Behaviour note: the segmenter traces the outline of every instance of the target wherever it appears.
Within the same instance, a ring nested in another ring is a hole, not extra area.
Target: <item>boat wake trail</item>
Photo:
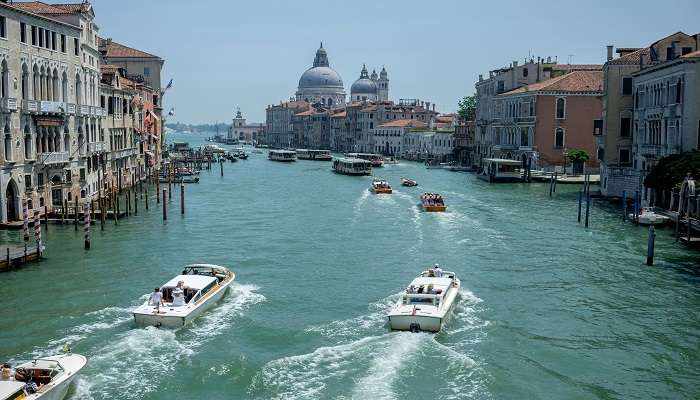
[[[353,219],[352,217],[351,225],[355,225],[357,222],[358,218],[362,215],[361,210],[363,205],[367,200],[369,198],[370,194],[368,190],[363,190],[361,196],[357,199],[353,210],[354,212]]]
[[[237,317],[242,315],[247,308],[265,300],[264,296],[256,292],[258,288],[253,285],[232,283],[230,292],[219,304],[196,320],[191,326],[174,330],[150,328],[134,328],[111,337],[104,347],[91,349],[88,355],[90,362],[77,381],[76,399],[95,399],[110,398],[113,393],[120,393],[122,399],[141,399],[150,397],[151,392],[157,391],[161,377],[169,376],[181,363],[185,362],[196,353],[198,348],[219,335],[234,324]]]

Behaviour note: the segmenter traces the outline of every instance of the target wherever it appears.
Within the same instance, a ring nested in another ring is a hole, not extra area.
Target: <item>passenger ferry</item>
[[[204,152],[207,154],[222,154],[227,153],[225,149],[217,145],[209,144],[211,145],[206,145],[204,148]]]
[[[0,377],[0,400],[59,400],[65,397],[73,380],[87,363],[87,359],[84,355],[67,353],[59,355],[40,358],[19,365],[10,371],[10,376]],[[37,387],[31,387],[27,384],[31,380]]]
[[[449,316],[450,312],[454,306],[461,284],[454,272],[441,271],[436,263],[435,268],[424,271],[414,279],[388,314],[388,318],[391,329],[416,332],[422,331],[439,332]]]
[[[302,149],[297,149],[297,158],[305,160],[328,161],[332,161],[332,156],[330,150],[324,150]]]
[[[355,158],[340,158],[333,161],[333,169],[336,173],[348,175],[370,175],[372,170],[371,164],[369,161]]]
[[[444,212],[447,208],[441,195],[436,193],[425,193],[421,195],[421,204],[425,212]]]
[[[392,194],[392,189],[391,187],[387,181],[379,180],[374,180],[372,183],[370,190],[374,193],[377,194]]]
[[[523,181],[521,170],[520,172],[521,161],[509,159],[488,158],[483,160],[484,164],[484,168],[477,176],[478,178],[492,183],[501,182],[519,182]]]
[[[268,153],[268,158],[273,161],[290,162],[296,161],[297,155],[296,151],[286,150],[270,150]]]
[[[353,158],[357,158],[369,161],[371,162],[372,167],[382,167],[384,163],[383,157],[379,154],[365,153],[347,153],[345,157]]]
[[[193,264],[185,267],[181,274],[174,277],[159,288],[163,299],[163,304],[151,304],[149,300],[134,310],[133,314],[136,324],[141,326],[172,327],[182,327],[211,307],[222,298],[229,286],[235,278],[235,274],[231,271],[224,267],[210,264]],[[180,301],[172,294],[179,282],[183,283],[184,297]]]

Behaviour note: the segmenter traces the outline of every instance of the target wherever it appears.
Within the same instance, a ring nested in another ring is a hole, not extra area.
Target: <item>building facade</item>
[[[265,125],[261,123],[247,123],[240,110],[237,110],[236,115],[233,119],[232,124],[228,132],[228,140],[233,141],[237,140],[243,142],[252,144],[257,143],[262,139],[264,135]]]
[[[269,105],[266,110],[266,122],[264,138],[264,143],[269,146],[277,148],[288,148],[293,146],[295,136],[293,123],[296,114],[309,110],[310,106],[309,102],[303,101],[290,101],[282,103],[278,105]]]

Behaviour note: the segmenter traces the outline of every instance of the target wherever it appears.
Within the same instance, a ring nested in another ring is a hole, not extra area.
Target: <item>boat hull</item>
[[[135,322],[138,326],[149,326],[175,328],[183,327],[203,313],[216,305],[224,295],[228,289],[230,283],[220,289],[203,303],[194,308],[191,312],[185,315],[169,315],[162,313],[158,314],[152,313],[134,312],[133,314]],[[167,309],[171,307],[161,307]]]
[[[87,358],[81,355],[75,354],[72,354],[59,357],[50,357],[56,359],[56,358],[61,359],[65,357],[71,359],[70,365],[65,365],[66,371],[66,376],[59,376],[57,382],[51,382],[44,386],[41,391],[27,396],[27,400],[41,399],[42,400],[62,400],[66,395],[69,390],[71,384],[77,375],[87,363]]]
[[[384,188],[374,188],[370,190],[376,194],[391,194],[393,193],[391,188],[388,189]]]
[[[425,212],[445,212],[448,208],[444,205],[424,205],[426,204],[422,205],[422,206]]]
[[[388,318],[392,330],[411,331],[419,332],[417,331],[437,332],[441,329],[443,318],[428,316],[423,316],[417,315],[413,316],[409,315],[390,315]]]
[[[355,176],[361,176],[370,175],[371,173],[370,171],[362,172],[351,172],[334,169],[334,172],[338,174],[344,175]]]

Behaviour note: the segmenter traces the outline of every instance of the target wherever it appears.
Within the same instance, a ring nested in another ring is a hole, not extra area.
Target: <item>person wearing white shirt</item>
[[[433,271],[435,277],[442,277],[443,270],[440,268],[439,264],[436,263],[434,266]]]
[[[156,306],[158,312],[159,312],[160,306],[164,305],[163,300],[162,291],[161,293],[160,288],[156,287],[149,300],[149,305]]]
[[[183,281],[179,281],[176,287],[172,290],[172,294],[173,298],[172,305],[173,307],[177,307],[184,306],[185,304],[184,287],[184,283]]]

